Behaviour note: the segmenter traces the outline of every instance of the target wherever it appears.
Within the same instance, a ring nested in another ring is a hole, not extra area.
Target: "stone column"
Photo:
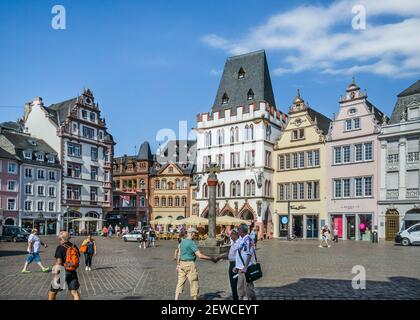
[[[273,233],[273,237],[278,239],[279,235],[280,217],[278,213],[274,213],[273,216]]]
[[[211,242],[216,242],[216,189],[218,182],[217,176],[213,173],[210,173],[208,177],[207,182],[209,190],[209,208],[208,217],[209,221],[208,230],[208,240]]]

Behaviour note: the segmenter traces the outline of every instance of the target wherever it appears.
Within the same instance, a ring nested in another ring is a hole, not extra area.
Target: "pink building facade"
[[[378,205],[380,180],[380,147],[378,136],[385,115],[367,100],[366,92],[361,92],[359,87],[353,81],[346,90],[346,95],[340,98],[338,113],[331,124],[327,140],[327,164],[328,168],[327,181],[327,205],[329,225],[332,229],[337,227],[339,238],[347,240],[362,240],[371,241],[372,231],[378,231],[378,219],[379,207]]]
[[[13,155],[0,148],[0,215],[3,225],[18,225],[19,215],[19,168],[19,164]]]

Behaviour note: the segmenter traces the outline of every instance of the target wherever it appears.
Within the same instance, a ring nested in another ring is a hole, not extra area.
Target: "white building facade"
[[[287,120],[286,115],[276,110],[266,58],[264,50],[253,53],[232,57],[227,60],[214,105],[211,113],[199,114],[197,120],[197,182],[198,186],[195,200],[198,204],[200,216],[206,217],[208,213],[208,187],[206,182],[208,177],[206,170],[209,163],[216,163],[219,167],[217,193],[217,216],[230,215],[251,221],[252,225],[258,227],[259,237],[272,237],[273,187],[273,146]]]
[[[24,125],[26,130],[36,137],[42,138],[47,142],[58,152],[63,168],[63,172],[61,189],[63,218],[62,229],[67,229],[77,234],[98,231],[102,226],[102,222],[105,218],[105,213],[112,209],[112,195],[111,191],[112,181],[112,164],[114,144],[113,138],[107,131],[105,120],[100,117],[99,105],[94,102],[94,97],[90,89],[85,89],[82,95],[72,99],[46,107],[44,107],[41,97],[36,99],[25,107]]]
[[[393,241],[397,232],[414,224],[420,222],[419,164],[420,134],[420,79],[398,95],[398,99],[390,120],[388,124],[383,125],[379,137],[380,142],[381,168],[380,200],[379,201],[380,209],[379,218],[380,226],[379,230],[381,238],[385,238],[386,240]]]

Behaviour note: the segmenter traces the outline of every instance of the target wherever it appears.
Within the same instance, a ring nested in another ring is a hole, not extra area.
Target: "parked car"
[[[400,243],[404,246],[407,246],[411,244],[420,244],[420,223],[418,223],[414,225],[405,230],[402,231],[397,234],[395,240],[396,243]]]
[[[134,230],[124,235],[122,238],[125,242],[130,241],[138,241],[142,238],[141,231],[139,230]]]
[[[23,228],[16,226],[11,226],[5,225],[7,226],[3,226],[3,232],[1,237],[3,240],[15,242],[22,241],[27,241],[30,234],[29,232],[28,232]]]

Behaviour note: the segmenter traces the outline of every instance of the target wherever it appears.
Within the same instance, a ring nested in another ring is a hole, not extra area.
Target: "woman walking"
[[[321,233],[321,242],[319,246],[321,249],[323,246],[324,241],[329,249],[330,246],[331,247],[328,241],[329,241],[330,237],[330,231],[327,225],[325,225],[322,230]]]
[[[83,242],[80,248],[80,252],[83,252],[85,256],[85,263],[86,267],[85,270],[88,271],[92,271],[91,267],[93,255],[96,255],[97,250],[96,248],[96,244],[91,235],[88,235],[88,236]]]

